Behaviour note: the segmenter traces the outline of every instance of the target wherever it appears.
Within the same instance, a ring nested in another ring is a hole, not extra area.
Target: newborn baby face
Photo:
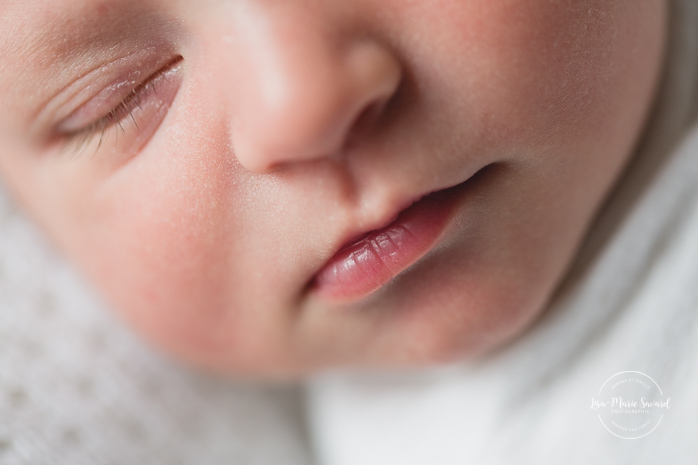
[[[0,168],[6,185],[60,248],[84,270],[119,314],[148,338],[180,358],[208,368],[252,376],[291,376],[336,366],[420,366],[478,356],[514,338],[539,315],[565,271],[593,217],[632,152],[652,101],[663,49],[665,6],[661,0],[424,0],[55,0],[4,0],[0,20],[0,105]]]

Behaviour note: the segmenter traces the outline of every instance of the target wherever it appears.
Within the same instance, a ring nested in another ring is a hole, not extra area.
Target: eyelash
[[[100,118],[82,129],[62,134],[63,142],[63,151],[69,151],[75,154],[80,154],[99,134],[99,139],[95,152],[101,147],[110,129],[118,129],[125,136],[126,131],[123,124],[130,120],[130,124],[139,132],[139,126],[134,115],[136,109],[143,111],[143,106],[150,98],[158,96],[155,82],[160,78],[168,79],[167,73],[175,68],[182,61],[182,57],[178,57],[149,77],[142,83],[137,86],[113,108]]]

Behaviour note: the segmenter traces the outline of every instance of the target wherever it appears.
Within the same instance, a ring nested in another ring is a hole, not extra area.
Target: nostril
[[[394,92],[389,95],[383,97],[372,102],[364,107],[358,114],[350,126],[346,136],[346,144],[349,146],[355,145],[356,141],[372,132],[376,131],[385,126],[386,120],[388,116],[389,109],[395,98],[397,92]]]
[[[352,124],[346,138],[346,146],[353,146],[357,140],[367,133],[368,130],[375,128],[376,124],[383,112],[386,102],[382,102],[369,105],[360,112]]]

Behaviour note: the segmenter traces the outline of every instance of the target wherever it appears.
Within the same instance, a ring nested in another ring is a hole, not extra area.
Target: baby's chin
[[[356,312],[338,315],[334,323],[305,321],[297,324],[298,332],[283,345],[277,336],[267,332],[262,328],[243,328],[235,324],[210,328],[208,334],[194,333],[191,328],[174,327],[171,320],[154,320],[136,328],[153,344],[181,363],[219,375],[258,380],[291,381],[326,372],[371,370],[420,371],[449,364],[477,362],[496,354],[504,347],[516,343],[540,314],[543,306],[532,302],[526,306],[519,299],[497,293],[496,298],[487,299],[487,295],[445,295],[437,302],[422,302],[432,298],[412,294],[403,298],[414,299],[410,304],[393,304],[404,300],[399,296],[385,306],[368,306]],[[226,340],[214,345],[210,340],[220,340],[220,333],[228,333]]]

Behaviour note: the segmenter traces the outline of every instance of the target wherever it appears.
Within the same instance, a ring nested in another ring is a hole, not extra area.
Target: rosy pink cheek
[[[224,320],[234,319],[234,314],[226,312],[228,295],[236,292],[239,281],[230,276],[228,246],[242,240],[222,228],[224,215],[215,201],[216,193],[183,191],[184,187],[195,183],[181,180],[196,174],[195,170],[169,167],[169,176],[152,177],[151,169],[162,173],[161,166],[154,165],[123,172],[113,185],[102,192],[94,208],[104,212],[97,230],[98,238],[92,247],[83,248],[79,243],[77,253],[94,273],[115,308],[123,310],[127,319],[136,327],[164,345],[178,352],[212,351],[211,346],[217,344],[213,336]]]

